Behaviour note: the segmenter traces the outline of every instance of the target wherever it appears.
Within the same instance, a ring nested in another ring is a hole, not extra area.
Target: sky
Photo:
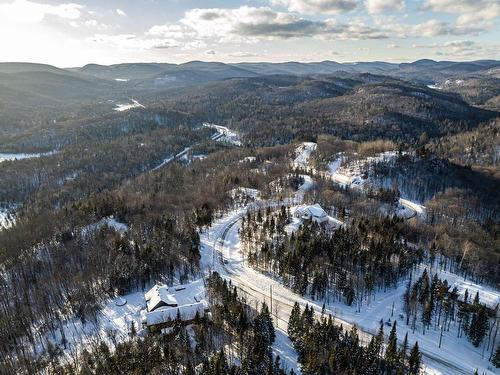
[[[90,63],[109,64],[129,62],[156,62],[179,63],[195,60],[230,62],[253,61],[300,61],[304,62],[330,60],[342,62],[375,61],[407,62],[425,58],[462,61],[480,59],[500,59],[500,0],[229,0],[127,0],[117,1],[87,0],[63,1],[41,0],[0,0],[0,61],[19,61],[45,63],[61,67],[76,67]]]

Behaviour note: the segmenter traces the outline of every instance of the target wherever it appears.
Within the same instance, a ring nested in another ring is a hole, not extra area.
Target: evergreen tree
[[[425,304],[424,309],[422,313],[422,321],[424,328],[424,335],[425,333],[425,327],[427,327],[430,325],[432,317],[432,313],[434,308],[434,302],[432,296],[431,296],[427,302]]]
[[[409,368],[409,373],[412,375],[417,375],[420,373],[421,359],[421,355],[419,351],[418,345],[417,341],[411,350],[410,355],[408,360]]]
[[[296,301],[292,309],[291,314],[289,319],[287,332],[292,342],[296,340],[299,336],[301,331],[301,313],[299,304]]]
[[[480,345],[484,338],[487,332],[488,328],[488,317],[486,307],[480,306],[477,313],[473,314],[469,329],[468,331],[468,335],[472,344],[476,347]]]
[[[381,322],[377,336],[375,337],[375,341],[377,352],[376,350],[377,355],[380,355],[384,341],[384,334],[383,323]]]
[[[387,347],[386,346],[385,358],[389,366],[396,369],[398,362],[397,337],[396,332],[396,320],[395,320],[392,327],[389,337]]]
[[[408,331],[405,335],[405,337],[402,345],[399,352],[399,363],[403,365],[404,366],[406,361],[406,357],[408,348]]]
[[[302,314],[301,319],[301,325],[302,331],[301,335],[308,333],[313,326],[314,322],[314,311],[312,307],[310,309],[308,305],[306,305],[305,309]]]
[[[274,342],[275,338],[275,330],[273,324],[273,320],[268,307],[266,303],[263,303],[261,311],[259,315],[256,319],[257,324],[261,324],[262,331],[266,338],[270,346]]]
[[[473,305],[475,308],[479,308],[480,304],[479,290],[478,292],[477,290],[475,297],[473,301]]]

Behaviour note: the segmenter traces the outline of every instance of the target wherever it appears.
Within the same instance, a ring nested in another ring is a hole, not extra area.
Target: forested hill
[[[422,85],[377,75],[340,73],[336,75],[309,77],[285,76],[273,76],[228,80],[192,90],[187,90],[183,96],[170,101],[156,102],[154,106],[189,112],[207,121],[220,122],[241,132],[249,142],[264,145],[289,142],[305,133],[311,135],[324,133],[361,140],[383,137],[395,140],[412,142],[425,132],[432,137],[472,129],[480,123],[496,116],[497,112],[480,109],[469,105],[457,94],[434,90]]]
[[[305,375],[328,374],[420,374],[422,358],[431,369],[436,355],[442,368],[489,375],[491,366],[500,367],[500,346],[497,338],[500,268],[499,237],[499,113],[495,105],[498,80],[480,89],[488,74],[493,77],[498,61],[459,63],[424,60],[409,64],[373,63],[340,64],[335,62],[232,64],[217,63],[88,65],[82,68],[62,69],[40,64],[0,64],[0,359],[0,374],[122,374],[129,373],[285,375],[296,369]],[[152,309],[145,309],[148,292],[160,288],[170,296]],[[436,87],[438,80],[468,77],[478,96],[456,83]]]
[[[302,132],[325,133],[358,139],[370,139],[388,135],[391,139],[411,141],[425,132],[430,136],[438,136],[475,128],[477,124],[496,116],[498,95],[495,73],[499,65],[498,61],[480,61],[461,63],[422,60],[407,64],[397,64],[374,62],[343,64],[327,61],[316,63],[252,63],[230,64],[195,61],[183,64],[123,64],[107,66],[92,64],[80,68],[62,69],[47,65],[22,63],[0,63],[0,70],[0,142],[3,146],[2,151],[45,151],[69,142],[75,126],[85,126],[82,121],[92,124],[110,116],[121,116],[116,111],[117,105],[138,100],[148,119],[165,110],[181,111],[189,123],[207,121],[221,122],[247,135],[247,140],[259,144],[287,143]],[[43,143],[30,141],[34,139],[46,138],[49,133],[53,141]],[[441,85],[434,88],[426,87],[431,83]]]

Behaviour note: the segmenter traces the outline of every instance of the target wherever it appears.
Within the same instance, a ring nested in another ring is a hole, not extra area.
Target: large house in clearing
[[[209,307],[205,298],[205,291],[203,282],[201,279],[189,284],[172,287],[157,284],[146,293],[145,297],[147,308],[142,314],[143,324],[148,326],[159,325],[168,325],[174,321],[179,314],[182,321],[190,321],[194,319],[197,313],[201,318]]]
[[[318,223],[322,223],[328,221],[329,217],[322,207],[318,204],[313,204],[315,205],[301,206],[297,207],[294,213],[294,216],[299,219],[306,220],[310,220],[314,221]]]

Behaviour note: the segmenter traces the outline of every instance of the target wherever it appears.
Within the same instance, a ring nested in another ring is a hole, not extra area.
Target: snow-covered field
[[[133,99],[132,98],[130,103],[118,103],[114,109],[114,111],[120,112],[127,111],[134,108],[145,108],[145,106],[140,103],[137,100]]]

